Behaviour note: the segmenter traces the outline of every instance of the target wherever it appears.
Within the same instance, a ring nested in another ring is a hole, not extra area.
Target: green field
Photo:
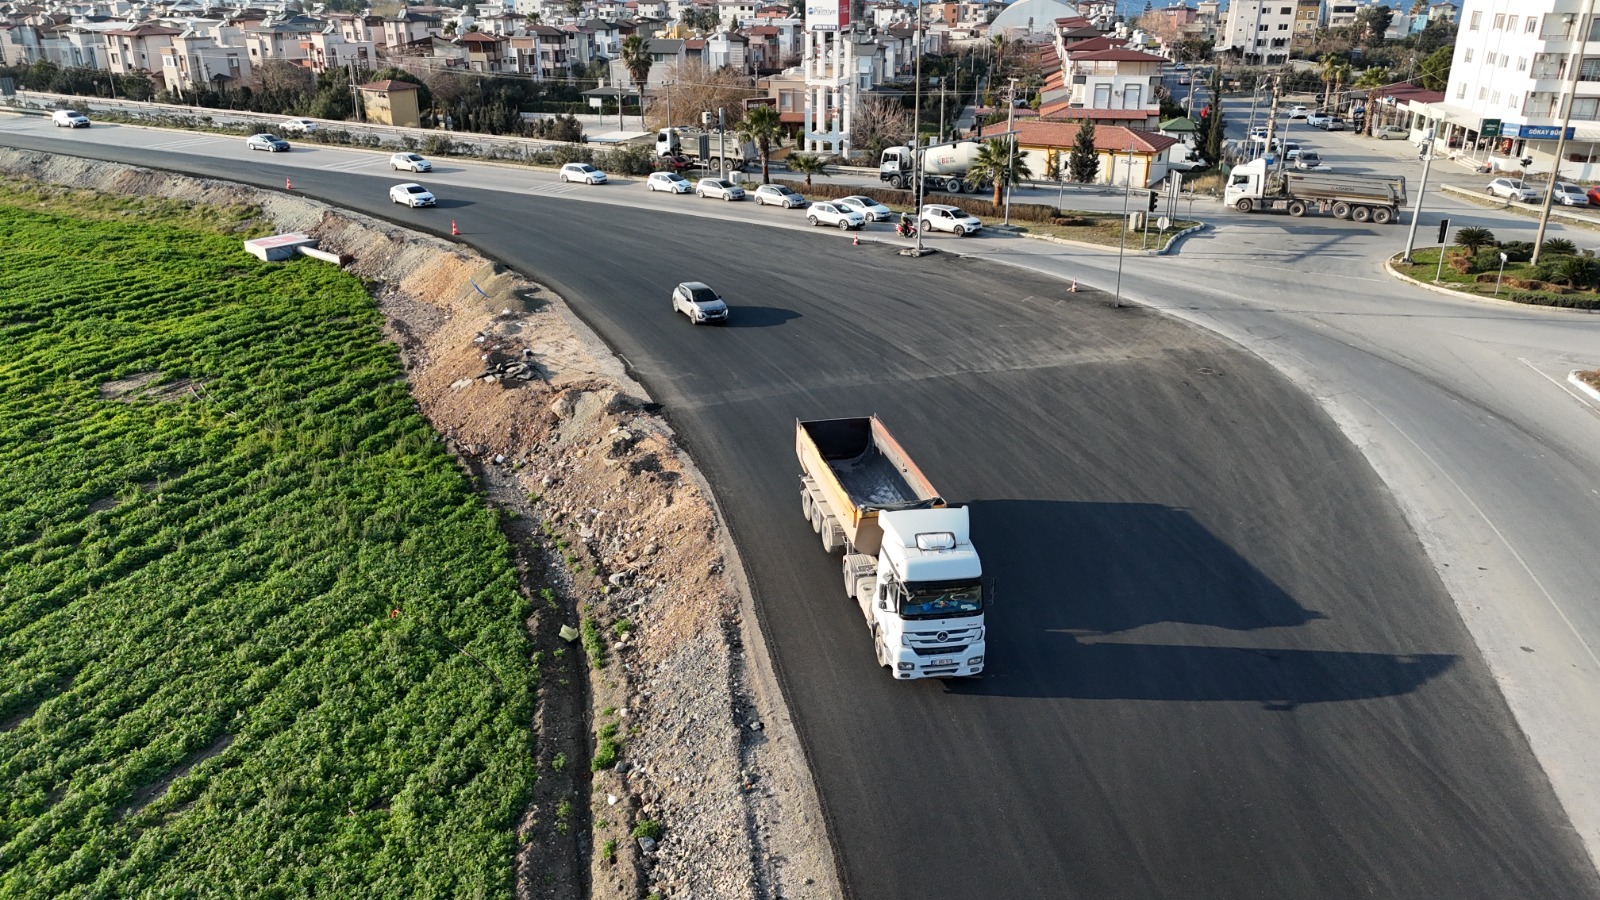
[[[416,411],[372,301],[359,281],[320,261],[258,264],[226,230],[247,221],[251,211],[191,209],[175,203],[42,194],[13,186],[0,212],[6,243],[0,274],[0,897],[511,897],[515,825],[533,791],[533,669],[523,623],[527,612],[498,523]],[[118,398],[102,393],[109,381],[143,385]]]

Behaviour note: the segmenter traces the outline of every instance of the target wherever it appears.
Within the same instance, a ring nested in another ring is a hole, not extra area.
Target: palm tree
[[[819,154],[811,154],[791,153],[787,159],[787,164],[790,170],[802,174],[806,188],[812,187],[812,176],[826,177],[830,174],[829,169],[829,159]]]
[[[644,90],[653,61],[646,40],[637,33],[624,38],[620,46],[620,58],[630,77],[639,90],[641,123],[641,128],[644,129]]]
[[[993,138],[981,144],[969,172],[969,177],[974,181],[993,181],[993,203],[998,206],[1003,202],[1002,194],[1008,184],[1018,184],[1032,174],[1020,151],[1013,153],[1008,138]]]
[[[762,104],[748,109],[741,125],[741,142],[748,140],[757,144],[761,154],[762,176],[763,184],[769,183],[768,161],[773,142],[778,142],[781,146],[782,126],[779,114],[774,106]]]
[[[1464,248],[1469,256],[1476,254],[1478,250],[1494,244],[1496,239],[1492,231],[1486,228],[1475,226],[1466,226],[1458,229],[1455,238],[1455,244]]]
[[[1333,89],[1332,93],[1336,96],[1342,93],[1342,89],[1352,74],[1352,68],[1348,63],[1340,62],[1334,65],[1330,71],[1330,75],[1333,81]]]
[[[1327,110],[1333,101],[1331,87],[1333,71],[1340,61],[1339,57],[1331,53],[1325,53],[1318,59],[1316,67],[1317,74],[1324,80],[1324,95],[1323,108]]]

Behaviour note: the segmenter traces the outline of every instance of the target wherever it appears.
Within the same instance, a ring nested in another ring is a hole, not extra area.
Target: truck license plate
[[[938,666],[956,665],[956,660],[952,659],[934,659],[931,665]]]

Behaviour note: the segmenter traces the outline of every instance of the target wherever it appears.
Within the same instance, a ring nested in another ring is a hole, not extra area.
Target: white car
[[[947,231],[959,236],[977,233],[983,226],[979,219],[954,206],[930,204],[922,207],[919,217],[921,227],[924,233],[936,231]]]
[[[389,195],[393,203],[404,204],[414,208],[419,207],[436,205],[436,199],[433,194],[420,184],[414,183],[405,183],[391,187]]]
[[[1311,127],[1326,128],[1328,123],[1331,121],[1331,116],[1324,112],[1316,112],[1306,116],[1306,124]]]
[[[1311,110],[1304,106],[1295,106],[1289,112],[1288,117],[1290,120],[1301,119],[1306,119],[1311,115]]]
[[[660,191],[677,194],[690,193],[693,189],[692,183],[682,176],[674,172],[653,172],[647,179],[647,187],[651,192]]]
[[[702,198],[718,198],[727,201],[744,200],[745,192],[741,187],[726,179],[708,178],[701,178],[695,186],[695,194]]]
[[[726,303],[715,290],[701,282],[687,282],[678,284],[671,295],[674,312],[683,312],[694,324],[725,323],[729,316],[729,309]]]
[[[1504,199],[1531,203],[1538,199],[1537,193],[1525,185],[1520,179],[1506,178],[1496,178],[1485,187],[1486,192],[1494,196]]]
[[[1301,145],[1293,141],[1289,141],[1284,144],[1284,155],[1286,160],[1293,161],[1297,159],[1302,151]]]
[[[319,127],[316,121],[304,118],[297,118],[284,121],[281,125],[281,130],[285,133],[289,133],[308,134],[317,131]]]
[[[90,126],[90,120],[80,112],[68,109],[55,111],[52,115],[52,121],[55,126],[73,128]]]
[[[888,207],[866,196],[852,195],[833,202],[842,208],[856,211],[861,213],[868,222],[885,222],[890,221],[894,214]]]
[[[1587,189],[1576,184],[1559,182],[1555,186],[1553,201],[1566,206],[1590,206]]]
[[[757,205],[773,205],[785,208],[805,207],[807,202],[803,196],[787,186],[775,184],[764,184],[757,188],[752,195]]]
[[[844,230],[853,230],[863,228],[867,219],[859,212],[845,208],[834,202],[818,201],[811,204],[807,210],[807,220],[812,226],[823,225],[832,225]]]
[[[1323,166],[1320,156],[1315,150],[1302,150],[1294,159],[1295,168],[1302,171],[1315,169],[1321,171],[1328,171]]]
[[[419,173],[432,171],[433,167],[430,161],[418,154],[410,152],[394,153],[390,158],[391,168],[395,170],[404,170]]]
[[[560,178],[563,183],[577,182],[595,185],[607,183],[607,175],[602,171],[587,163],[569,163],[562,166],[559,173]]]

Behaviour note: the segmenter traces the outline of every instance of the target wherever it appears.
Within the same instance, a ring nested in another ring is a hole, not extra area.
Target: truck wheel
[[[875,625],[872,630],[872,637],[876,658],[880,667],[892,669],[891,663],[888,656],[879,630]]]
[[[823,526],[823,514],[820,508],[813,505],[810,521],[814,532],[820,534]]]
[[[827,553],[833,553],[843,549],[845,541],[842,529],[837,522],[827,517],[823,517],[819,529],[822,545]]]
[[[1385,208],[1375,208],[1372,213],[1372,219],[1374,223],[1381,225],[1385,225],[1389,224],[1397,218],[1391,209]]]
[[[1301,201],[1291,201],[1287,208],[1288,213],[1293,217],[1302,217],[1306,214],[1307,208],[1306,204]]]
[[[904,189],[906,186],[905,179],[898,175],[890,177],[890,183],[893,188],[898,189]]]
[[[809,490],[802,488],[801,497],[803,516],[808,521],[812,518],[814,509],[812,497]]]
[[[1254,204],[1252,200],[1248,198],[1244,198],[1237,201],[1236,205],[1236,209],[1241,212],[1251,212],[1254,208]]]
[[[1372,211],[1368,207],[1362,206],[1355,206],[1351,212],[1351,217],[1354,221],[1362,223],[1368,222],[1372,216]]]
[[[1332,214],[1339,219],[1345,219],[1349,217],[1351,209],[1349,204],[1343,201],[1337,201],[1332,208]]]

